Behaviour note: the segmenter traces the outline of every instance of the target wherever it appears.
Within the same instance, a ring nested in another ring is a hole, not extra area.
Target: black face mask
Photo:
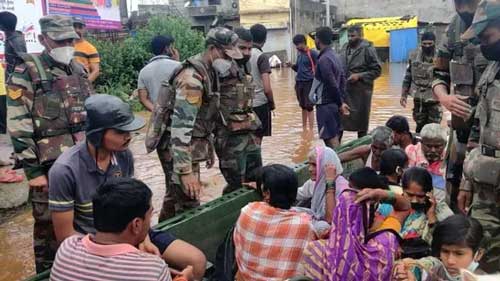
[[[354,47],[356,47],[359,43],[361,40],[362,39],[352,39],[354,40],[349,40],[349,46]]]
[[[411,202],[411,208],[416,211],[418,211],[425,212],[427,208],[427,204],[425,203],[423,203]]]
[[[433,54],[435,50],[435,46],[427,47],[422,46],[422,49],[423,53],[427,54],[428,55]]]
[[[243,66],[249,61],[250,57],[251,56],[244,55],[243,58],[239,59],[235,59],[235,61],[239,64],[237,65]]]
[[[487,60],[496,61],[500,61],[500,40],[497,40],[497,42],[492,44],[484,45],[481,44],[480,47],[481,51],[483,55]]]
[[[471,24],[472,24],[474,16],[474,14],[472,13],[466,12],[462,12],[464,13],[457,13],[466,24],[468,28]]]

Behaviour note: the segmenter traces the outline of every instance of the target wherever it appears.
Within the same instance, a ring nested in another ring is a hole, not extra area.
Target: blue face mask
[[[475,271],[476,271],[479,266],[479,262],[478,262],[474,259],[471,263],[467,268],[467,270],[473,273]]]

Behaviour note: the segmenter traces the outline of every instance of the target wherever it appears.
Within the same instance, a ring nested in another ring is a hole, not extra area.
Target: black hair
[[[293,37],[293,44],[296,45],[303,43],[305,44],[306,43],[306,39],[304,35],[302,34],[298,34]]]
[[[423,41],[427,40],[436,41],[436,37],[434,33],[429,31],[422,33],[422,35],[421,40]]]
[[[103,185],[98,188],[96,194],[92,197],[93,208],[94,226],[97,231],[108,233],[119,233],[125,230],[128,224],[135,218],[144,218],[151,206],[152,192],[144,183],[136,179],[130,178],[114,177],[107,180]]]
[[[379,188],[384,189],[389,189],[386,183],[382,181],[374,169],[368,167],[364,167],[354,171],[349,177],[349,181],[354,185],[353,188],[361,189],[368,188],[375,189]]]
[[[328,46],[332,44],[333,38],[333,32],[331,28],[327,26],[322,26],[324,27],[319,27],[316,31],[316,33],[315,38],[316,38],[323,44]]]
[[[348,33],[352,33],[355,32],[359,34],[360,35],[362,34],[362,30],[363,30],[361,25],[350,25],[352,26],[348,26],[347,31]]]
[[[408,188],[411,182],[415,182],[416,183],[422,187],[425,193],[432,192],[433,190],[432,176],[431,175],[425,168],[419,167],[412,167],[404,172],[402,179],[402,186],[404,190]]]
[[[263,191],[268,191],[270,194],[270,200],[269,204],[274,207],[284,209],[290,209],[296,199],[298,187],[298,181],[297,176],[292,168],[279,164],[272,164],[261,168],[258,174],[256,175],[257,179],[257,187]]]
[[[483,228],[477,219],[458,214],[449,217],[440,222],[437,223],[433,232],[432,244],[431,246],[433,256],[439,257],[440,252],[443,245],[464,245],[471,248],[475,254],[480,247],[483,239]]]
[[[255,24],[250,28],[250,32],[251,32],[253,38],[253,42],[260,44],[261,44],[265,43],[267,36],[267,29],[264,25],[260,24]]]
[[[253,41],[253,37],[251,31],[242,27],[238,27],[234,29],[234,32],[238,35],[239,39],[240,39],[247,42],[251,42]]]
[[[159,35],[154,37],[151,41],[151,49],[153,54],[157,56],[163,54],[165,50],[165,48],[169,47],[174,41],[174,38],[170,36],[166,35],[167,36]]]
[[[386,150],[381,154],[380,165],[380,174],[387,176],[395,174],[397,167],[404,168],[407,162],[408,162],[408,158],[405,152],[401,149],[395,148],[390,149]]]
[[[17,19],[16,15],[10,12],[6,11],[2,11],[1,13],[0,11],[0,24],[5,30],[6,31],[15,31],[17,23]]]
[[[387,121],[385,125],[397,133],[409,133],[410,131],[409,124],[407,118],[403,116],[399,115],[394,115]]]

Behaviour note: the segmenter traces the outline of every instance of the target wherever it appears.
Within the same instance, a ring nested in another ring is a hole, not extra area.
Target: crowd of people
[[[332,48],[333,32],[330,27],[318,27],[315,36],[316,50],[309,50],[304,35],[297,34],[292,40],[299,53],[293,70],[297,72],[295,90],[301,110],[304,130],[313,130],[315,108],[319,137],[324,143],[313,148],[307,157],[310,179],[301,186],[294,171],[287,166],[275,164],[263,166],[261,152],[263,138],[272,134],[272,112],[276,107],[271,83],[269,58],[263,51],[267,36],[267,27],[258,23],[249,29],[216,27],[207,32],[204,51],[181,62],[172,36],[160,35],[152,38],[151,49],[154,56],[139,73],[137,90],[140,102],[152,113],[147,126],[145,144],[148,152],[157,151],[165,176],[165,194],[159,220],[164,220],[200,205],[200,165],[204,162],[211,169],[217,156],[221,172],[227,183],[222,193],[229,193],[246,185],[255,188],[262,196],[262,201],[250,203],[243,208],[229,238],[236,268],[227,269],[231,280],[255,281],[302,280],[468,280],[467,274],[494,273],[500,271],[500,110],[500,2],[496,0],[455,0],[456,13],[442,47],[435,48],[435,34],[427,32],[422,35],[421,46],[411,57],[402,87],[401,105],[406,107],[408,95],[414,96],[413,115],[418,132],[412,133],[406,117],[395,115],[369,133],[370,143],[336,154],[344,131],[355,131],[360,139],[367,136],[374,81],[381,73],[381,66],[373,45],[364,38],[360,26],[348,26],[349,42],[337,52]],[[39,42],[46,48],[41,54],[27,54],[26,49],[16,48],[15,15],[3,12],[0,27],[8,36],[7,125],[15,152],[28,180],[35,224],[33,232],[36,272],[51,268],[51,280],[202,280],[207,266],[205,254],[194,246],[168,233],[150,228],[153,209],[151,189],[134,177],[134,157],[128,147],[134,134],[148,123],[133,113],[129,105],[117,97],[95,92],[92,85],[100,72],[98,51],[84,38],[85,22],[80,19],[52,15],[41,18]],[[451,130],[441,125],[442,105],[452,113]],[[346,172],[345,163],[359,161],[361,168]]]

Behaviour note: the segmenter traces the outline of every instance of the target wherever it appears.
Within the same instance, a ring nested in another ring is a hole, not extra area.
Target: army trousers
[[[486,238],[484,247],[485,251],[485,255],[481,260],[481,268],[490,274],[500,270],[500,185],[494,186],[490,184],[486,184],[477,182],[472,182],[473,193],[473,197],[470,211],[470,215],[481,223]]]
[[[173,171],[173,160],[171,154],[168,150],[156,149],[165,175],[165,186],[166,186],[164,198],[161,211],[159,217],[159,222],[172,217],[182,212],[199,206],[201,201],[190,198],[187,192],[181,184],[179,178]],[[198,163],[193,163],[192,171],[199,179],[200,175],[200,167]]]
[[[40,273],[48,269],[52,266],[58,246],[56,240],[53,226],[51,216],[48,205],[48,191],[35,188],[31,188],[29,194],[32,205],[32,215],[34,219],[33,238],[33,243],[35,260],[36,272]]]
[[[219,161],[219,165],[221,172],[226,180],[227,184],[223,190],[223,194],[226,194],[236,190],[242,187],[242,183],[248,180],[256,170],[262,166],[261,148],[257,141],[257,137],[252,133],[231,134],[224,130],[224,131],[219,130],[215,140],[215,150]]]
[[[443,112],[441,106],[439,102],[426,102],[420,99],[414,99],[413,118],[416,123],[416,133],[420,133],[421,129],[427,124],[434,123],[440,123],[442,118],[442,114]]]

